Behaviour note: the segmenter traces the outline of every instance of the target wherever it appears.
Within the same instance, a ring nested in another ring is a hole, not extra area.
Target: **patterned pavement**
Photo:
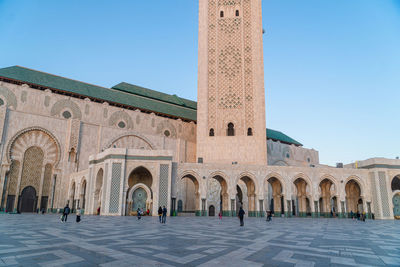
[[[373,221],[361,222],[345,219],[275,218],[269,223],[260,218],[245,218],[245,227],[239,227],[239,221],[235,218],[225,218],[221,221],[216,218],[198,217],[181,217],[167,218],[167,225],[160,225],[156,217],[144,217],[139,221],[134,217],[112,217],[84,216],[82,223],[76,224],[74,215],[70,217],[68,223],[61,223],[57,215],[35,215],[31,214],[15,215],[0,214],[0,266],[176,266],[338,266],[400,266],[400,221]]]

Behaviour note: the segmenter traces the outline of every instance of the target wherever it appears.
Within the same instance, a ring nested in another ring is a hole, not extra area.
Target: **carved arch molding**
[[[43,160],[44,164],[50,164],[53,166],[57,166],[60,160],[61,151],[60,150],[60,145],[56,139],[51,133],[44,129],[39,127],[33,127],[21,131],[14,136],[10,141],[8,145],[7,152],[7,156],[8,162],[15,161],[23,162],[25,152],[31,147],[37,147],[41,148],[44,153],[44,158]]]

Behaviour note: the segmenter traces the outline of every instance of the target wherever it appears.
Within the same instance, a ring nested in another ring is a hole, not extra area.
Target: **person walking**
[[[267,211],[267,216],[266,220],[267,222],[271,221],[272,217],[271,211]]]
[[[242,207],[240,207],[239,214],[238,214],[240,221],[240,226],[244,226],[244,218],[245,212]]]
[[[222,220],[222,213],[220,211],[218,215],[220,220]]]
[[[159,206],[158,213],[159,218],[159,222],[162,223],[162,218],[163,210],[161,206]]]
[[[141,210],[139,207],[137,210],[137,217],[139,221],[141,218]]]
[[[76,211],[76,221],[78,224],[81,220],[81,210],[79,206]]]
[[[69,213],[70,213],[70,209],[68,204],[67,203],[63,210],[62,222],[67,222],[67,218]]]
[[[165,224],[166,222],[167,210],[165,206],[163,206],[162,213],[162,223]]]
[[[351,211],[350,216],[354,221],[354,214],[352,210]]]

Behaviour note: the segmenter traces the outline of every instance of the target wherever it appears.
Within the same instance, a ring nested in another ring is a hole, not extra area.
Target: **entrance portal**
[[[34,212],[35,210],[37,198],[36,195],[36,191],[33,187],[29,186],[27,187],[25,187],[22,192],[20,198],[20,212]]]
[[[209,208],[209,216],[215,216],[215,208],[212,204]]]

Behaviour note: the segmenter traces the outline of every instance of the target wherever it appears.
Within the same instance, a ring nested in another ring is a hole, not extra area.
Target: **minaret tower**
[[[199,45],[197,129],[197,157],[199,162],[209,163],[246,164],[267,165],[264,80],[263,61],[262,18],[261,0],[199,0]]]

